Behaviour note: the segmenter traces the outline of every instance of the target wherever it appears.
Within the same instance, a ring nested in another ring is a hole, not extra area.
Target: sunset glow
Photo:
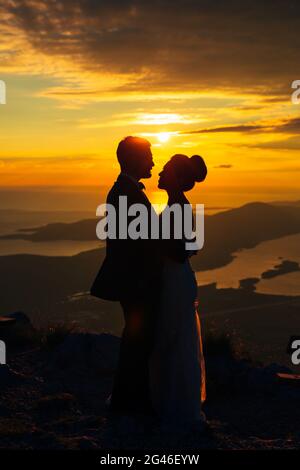
[[[0,0],[0,387],[0,448],[12,459],[44,464],[42,458],[70,466],[70,458],[88,469],[91,463],[135,468],[135,464],[200,464],[219,464],[219,470],[235,470],[235,464],[262,454],[270,465],[273,450],[285,450],[282,464],[287,465],[287,455],[300,447],[299,419],[300,363],[300,109],[300,0],[271,0]]]
[[[223,6],[213,13],[208,8],[203,21],[197,13],[197,4],[193,5],[186,24],[186,10],[180,6],[175,18],[168,9],[155,15],[156,8],[143,4],[133,13],[125,8],[119,16],[118,8],[97,6],[94,15],[83,4],[80,14],[73,11],[71,4],[56,9],[52,3],[31,1],[28,5],[28,16],[32,21],[20,21],[21,11],[0,1],[1,25],[6,33],[1,44],[0,79],[6,83],[7,105],[0,105],[0,169],[2,188],[32,190],[36,188],[77,188],[94,194],[93,201],[108,188],[119,172],[115,154],[118,142],[126,135],[142,135],[152,143],[155,174],[174,153],[199,154],[206,158],[210,173],[205,184],[205,202],[216,206],[221,197],[225,205],[236,205],[252,200],[300,199],[298,177],[300,169],[299,106],[291,102],[291,82],[300,77],[294,76],[294,62],[287,57],[283,42],[284,32],[269,44],[265,30],[257,30],[257,37],[264,35],[267,49],[276,51],[276,61],[270,52],[266,63],[264,48],[248,41],[233,42],[223,22]],[[245,29],[241,28],[243,14],[240,10],[235,27],[236,34],[247,39],[256,17],[255,8],[247,19]],[[154,37],[156,20],[170,15],[173,20],[159,26],[162,36],[159,41],[147,42],[145,38]],[[196,34],[202,27],[211,27],[207,50],[201,46],[202,38]],[[146,182],[149,192],[157,191],[155,178]],[[106,30],[102,28],[101,15],[107,16],[110,27]],[[126,33],[134,30],[134,39],[129,45]],[[296,35],[289,43],[296,50],[299,39]],[[199,188],[193,191],[192,198],[203,197]],[[228,50],[236,62],[229,65]],[[184,41],[186,37],[193,38],[194,45]],[[48,30],[47,18],[51,18],[52,29]],[[182,40],[178,40],[177,31],[182,31]],[[144,28],[137,28],[138,22],[142,22]],[[79,31],[85,31],[84,41]],[[138,32],[145,28],[145,35]],[[32,9],[39,14],[30,13]]]
[[[157,135],[158,140],[163,143],[167,142],[170,138],[170,134],[166,133],[167,132],[162,132]]]

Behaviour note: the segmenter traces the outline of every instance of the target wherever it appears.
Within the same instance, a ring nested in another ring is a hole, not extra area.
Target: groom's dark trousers
[[[111,401],[111,412],[123,414],[151,414],[152,410],[150,398],[149,381],[149,359],[153,345],[160,294],[161,265],[157,241],[140,239],[134,240],[128,238],[124,240],[107,238],[106,257],[91,289],[91,294],[104,299],[119,301],[123,311],[125,325],[121,340],[119,360],[115,377]],[[150,228],[151,222],[150,212],[151,208],[150,203],[143,191],[141,185],[125,175],[121,174],[108,194],[107,202],[115,207],[118,220],[119,196],[127,196],[127,206],[138,203],[144,205],[147,209],[149,218],[148,222]]]
[[[153,328],[155,323],[156,305],[149,299],[122,299],[121,304],[124,314],[125,326],[123,332],[120,349],[119,362],[115,379],[111,402],[111,410],[118,413],[131,414],[139,413],[146,414],[151,414],[152,410],[149,387],[149,369],[148,364],[153,344]]]

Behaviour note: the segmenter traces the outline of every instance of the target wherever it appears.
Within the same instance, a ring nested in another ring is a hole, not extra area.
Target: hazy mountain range
[[[204,248],[193,259],[193,266],[197,271],[215,268],[229,263],[232,259],[232,253],[243,248],[252,248],[261,242],[294,234],[300,232],[300,203],[295,203],[288,205],[278,203],[274,205],[259,202],[247,204],[241,207],[205,216],[205,241]],[[36,242],[64,240],[96,241],[96,219],[87,219],[69,223],[52,223],[39,227],[22,229],[15,233],[1,236],[0,239],[21,239]]]
[[[1,280],[0,303],[0,314],[18,310],[27,312],[35,324],[52,324],[58,322],[76,322],[81,325],[92,329],[108,331],[119,334],[122,328],[123,322],[118,303],[101,301],[86,295],[105,255],[105,248],[100,248],[71,256],[8,255],[0,257],[0,276]],[[215,285],[199,287],[200,306],[205,330],[213,325],[218,331],[223,329],[237,332],[256,356],[266,360],[285,360],[285,345],[292,333],[300,328],[299,297],[259,294],[253,291],[253,283],[243,281],[239,289],[216,289]],[[192,260],[193,268],[198,271],[223,266],[232,260],[234,252],[240,249],[253,247],[263,241],[279,238],[287,235],[300,233],[300,207],[296,204],[287,206],[276,204],[254,203],[205,217],[205,246]],[[10,236],[37,241],[66,240],[95,240],[96,219],[87,219],[78,222],[49,224],[29,231],[24,230]],[[241,272],[241,280],[245,277]]]

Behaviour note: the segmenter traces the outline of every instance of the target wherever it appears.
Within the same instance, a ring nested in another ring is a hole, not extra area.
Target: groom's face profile
[[[151,176],[151,171],[154,165],[151,148],[151,144],[145,139],[138,137],[134,137],[130,136],[121,141],[117,150],[117,155],[122,171],[129,174],[139,180],[139,179],[150,178]]]
[[[140,171],[138,172],[140,173],[139,177],[142,178],[150,178],[152,175],[151,171],[154,165],[153,158],[150,146],[148,147],[150,148],[145,148],[140,157],[139,162]]]

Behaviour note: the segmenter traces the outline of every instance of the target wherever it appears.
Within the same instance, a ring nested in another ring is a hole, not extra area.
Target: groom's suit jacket
[[[146,299],[150,296],[156,296],[160,286],[161,263],[158,246],[158,241],[149,239],[141,239],[133,240],[129,238],[122,240],[118,239],[118,223],[117,226],[117,239],[106,239],[106,256],[98,274],[91,289],[91,295],[108,300],[120,301],[133,298],[136,299]],[[119,196],[127,196],[127,206],[138,203],[143,204],[147,208],[148,214],[148,222],[150,228],[151,210],[151,204],[142,189],[143,185],[133,180],[128,176],[121,173],[108,194],[107,203],[111,204],[116,208],[117,221],[119,216]],[[128,217],[128,224],[132,218]]]

